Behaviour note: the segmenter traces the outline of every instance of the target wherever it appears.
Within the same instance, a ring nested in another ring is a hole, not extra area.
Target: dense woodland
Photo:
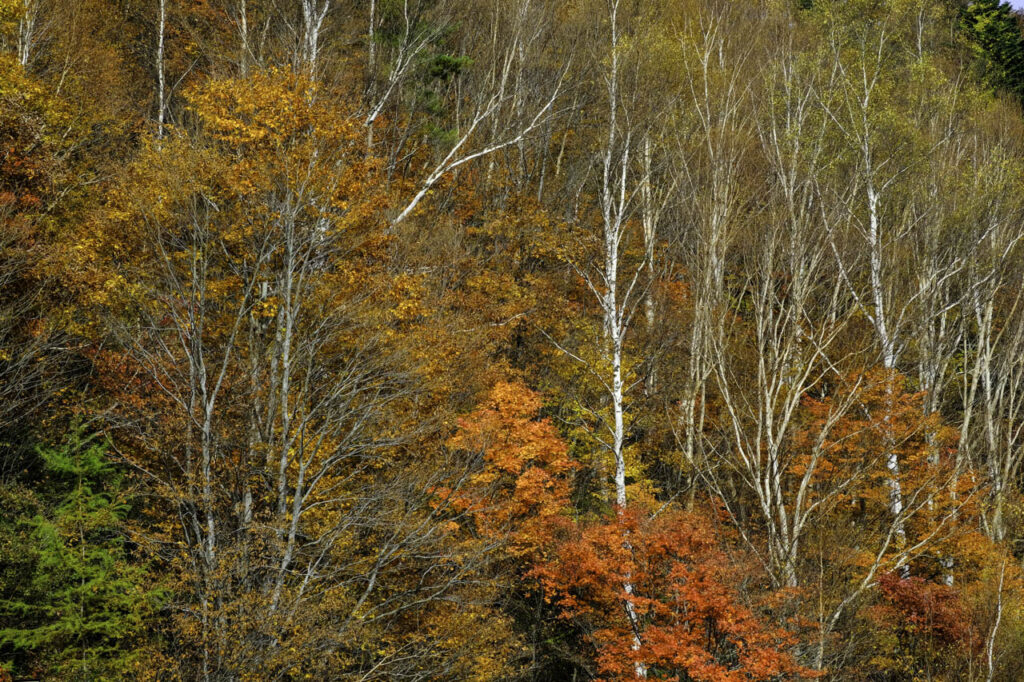
[[[1016,681],[1024,679],[1024,48],[1018,16],[994,0],[0,0],[0,680],[339,680]]]

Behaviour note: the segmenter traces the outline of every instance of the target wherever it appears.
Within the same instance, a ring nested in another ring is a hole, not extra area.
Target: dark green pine
[[[1024,37],[1017,17],[1008,3],[997,0],[975,0],[961,8],[961,26],[976,56],[976,64],[982,79],[992,87],[1012,94],[1024,102]]]

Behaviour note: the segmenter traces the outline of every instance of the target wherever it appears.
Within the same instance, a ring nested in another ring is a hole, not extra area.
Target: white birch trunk
[[[161,140],[164,136],[166,105],[165,60],[166,7],[166,0],[159,0],[158,11],[158,29],[156,57],[156,63],[158,80],[157,117],[157,138]]]

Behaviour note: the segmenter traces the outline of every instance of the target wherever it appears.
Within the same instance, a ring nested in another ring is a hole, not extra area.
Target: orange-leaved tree
[[[634,661],[638,656],[645,661],[647,678],[712,682],[791,679],[805,673],[786,650],[796,642],[788,632],[763,622],[742,600],[737,586],[741,581],[739,572],[722,549],[709,521],[699,515],[672,509],[653,514],[636,507],[609,519],[579,525],[574,537],[560,545],[555,559],[535,570],[563,612],[563,617],[581,623],[595,649],[598,672],[606,680],[632,679],[638,675]],[[635,633],[624,606],[628,599],[634,606],[641,632]],[[633,581],[632,596],[622,589],[627,577]],[[642,643],[638,652],[634,645],[636,638]],[[631,538],[628,546],[621,541],[624,536]]]
[[[458,422],[459,430],[449,442],[451,447],[479,454],[481,461],[463,489],[456,491],[437,491],[441,494],[454,494],[455,507],[468,513],[481,533],[507,538],[510,554],[536,560],[540,558],[538,552],[551,545],[553,535],[568,525],[569,476],[574,467],[564,442],[550,420],[537,418],[542,406],[541,398],[521,383],[499,382],[494,386],[481,406]]]
[[[636,659],[645,661],[644,675],[651,678],[704,680],[708,682],[780,679],[802,672],[785,649],[794,643],[788,632],[761,623],[733,586],[739,577],[706,518],[667,507],[657,514],[638,505],[603,518],[578,520],[570,514],[570,474],[576,468],[551,420],[540,418],[541,398],[520,383],[498,382],[477,410],[459,420],[459,430],[448,444],[460,450],[478,453],[479,461],[463,488],[437,490],[440,499],[455,499],[453,507],[466,513],[480,537],[500,538],[507,555],[515,559],[516,569],[559,615],[564,627],[584,632],[592,647],[593,665],[605,679],[631,679],[637,675]],[[633,603],[641,631],[635,633],[624,604]],[[633,593],[627,595],[624,585],[632,581]]]

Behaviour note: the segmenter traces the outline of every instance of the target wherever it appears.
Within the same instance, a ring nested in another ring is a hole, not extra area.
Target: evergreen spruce
[[[993,88],[1006,91],[1024,102],[1024,36],[1021,31],[1019,20],[1008,3],[997,0],[976,0],[961,8],[961,24],[965,35],[974,52],[981,78]]]
[[[147,589],[146,567],[130,562],[125,539],[125,519],[129,509],[123,498],[122,477],[107,457],[108,443],[76,426],[58,448],[37,448],[51,479],[48,483],[54,496],[51,512],[20,520],[30,530],[32,575],[21,593],[0,600],[0,615],[8,626],[0,630],[0,644],[21,654],[16,657],[62,680],[88,680],[128,678],[133,655],[132,646],[159,602],[159,591]]]

